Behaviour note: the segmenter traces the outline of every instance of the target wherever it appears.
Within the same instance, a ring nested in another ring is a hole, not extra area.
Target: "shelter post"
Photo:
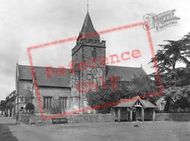
[[[153,115],[152,120],[155,121],[155,109],[153,109]]]
[[[133,112],[132,114],[133,109],[131,107],[130,112],[130,121],[134,120],[133,119]]]
[[[141,111],[142,121],[144,121],[144,108],[142,106]]]
[[[118,108],[118,120],[120,123],[121,119],[121,108]]]

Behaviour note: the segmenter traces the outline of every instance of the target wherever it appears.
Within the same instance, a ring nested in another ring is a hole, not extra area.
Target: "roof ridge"
[[[18,66],[27,67],[42,68],[47,68],[47,66],[34,66],[26,65],[22,65],[18,64]],[[55,69],[59,69],[60,68],[61,70],[61,67],[51,67]],[[64,69],[71,70],[70,68],[66,68]]]
[[[134,68],[143,69],[140,67],[136,67],[124,66],[120,66],[110,65],[105,65],[109,67],[110,66],[110,67],[114,67],[127,68]]]

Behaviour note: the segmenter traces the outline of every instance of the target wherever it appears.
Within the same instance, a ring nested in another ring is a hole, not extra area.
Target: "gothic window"
[[[92,55],[93,58],[96,58],[97,56],[96,48],[93,48]]]
[[[52,97],[46,96],[44,96],[43,99],[43,108],[46,109],[50,109],[51,107],[52,101]]]
[[[59,101],[60,107],[62,111],[62,112],[66,112],[65,111],[67,107],[67,97],[59,97]]]
[[[24,102],[24,97],[20,97],[20,102]]]

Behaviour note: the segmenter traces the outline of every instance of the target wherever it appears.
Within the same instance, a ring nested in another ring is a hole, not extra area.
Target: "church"
[[[91,90],[95,90],[96,88],[105,84],[110,84],[113,78],[117,78],[119,82],[124,82],[127,84],[134,78],[146,76],[146,74],[142,67],[128,67],[109,65],[106,64],[106,41],[102,40],[100,36],[94,27],[90,16],[89,12],[87,12],[82,28],[77,38],[75,47],[73,47],[72,52],[72,64],[71,68],[63,70],[65,71],[64,75],[52,75],[51,77],[47,77],[47,67],[38,66],[34,66],[35,72],[35,78],[37,81],[37,86],[40,93],[41,105],[45,113],[51,113],[51,107],[57,105],[60,109],[63,114],[65,111],[82,108],[88,106],[88,102],[85,94]],[[39,104],[37,100],[38,95],[36,93],[34,82],[31,71],[31,68],[32,67],[18,64],[16,66],[16,96],[17,94],[16,103],[16,111],[18,111],[25,108],[27,102],[33,103],[35,107],[35,111],[38,112]],[[50,68],[56,72],[60,72],[60,68]],[[31,99],[27,100],[29,96]]]

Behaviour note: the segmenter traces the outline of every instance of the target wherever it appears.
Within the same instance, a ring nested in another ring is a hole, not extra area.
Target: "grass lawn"
[[[22,124],[18,125],[15,125],[15,120],[8,118],[0,118],[0,141],[190,141],[190,122],[168,122],[164,121],[158,122],[142,122],[138,123],[139,127],[134,127],[137,123],[126,122],[122,122],[118,123],[117,122],[105,123],[81,123],[73,124],[51,125],[45,125],[41,126],[33,125],[26,125]]]
[[[56,139],[56,137],[61,139],[63,140],[76,141],[190,141],[190,122],[146,122],[142,123],[142,122],[138,123],[139,127],[135,127],[133,126],[137,123],[124,122],[120,122],[122,123],[96,123],[88,124],[90,123],[80,124],[76,124],[58,125],[44,126],[39,128],[43,128],[53,135]]]

